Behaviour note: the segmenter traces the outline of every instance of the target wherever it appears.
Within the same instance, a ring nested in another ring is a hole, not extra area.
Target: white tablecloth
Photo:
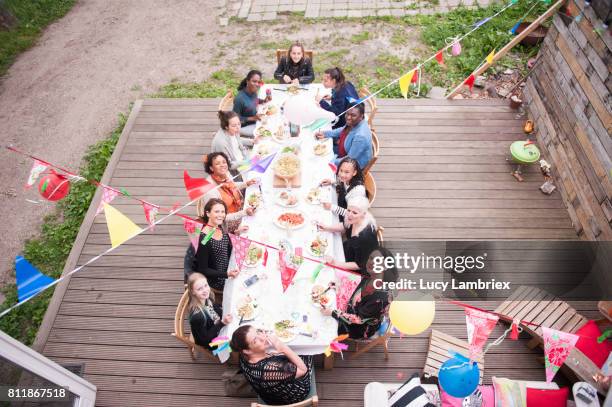
[[[237,314],[237,307],[245,296],[250,295],[258,303],[254,320],[246,323],[272,331],[275,322],[286,318],[298,324],[294,331],[314,334],[312,338],[299,334],[287,344],[299,354],[308,355],[323,353],[329,344],[337,335],[337,322],[331,317],[323,316],[318,305],[311,302],[311,290],[314,284],[326,286],[335,279],[334,268],[324,267],[313,284],[311,279],[318,264],[305,259],[296,274],[291,285],[283,292],[278,262],[278,251],[268,249],[268,260],[266,268],[261,264],[252,268],[244,267],[237,278],[226,280],[223,303],[224,314],[231,312],[234,317],[233,322],[222,329],[221,334],[230,337],[239,324],[240,318]],[[299,146],[301,163],[301,187],[291,189],[300,198],[296,208],[286,208],[277,204],[277,196],[284,188],[273,188],[273,163],[264,174],[253,172],[247,174],[246,179],[260,178],[260,185],[248,187],[245,193],[245,205],[248,205],[248,197],[253,193],[262,193],[263,202],[253,217],[243,217],[243,224],[249,225],[248,238],[277,247],[282,240],[288,240],[293,248],[302,247],[304,257],[315,258],[309,250],[310,244],[318,234],[329,242],[327,254],[344,262],[341,235],[317,231],[314,221],[329,224],[337,222],[337,216],[320,205],[308,203],[305,198],[311,188],[316,188],[323,178],[333,179],[335,175],[328,163],[334,158],[331,140],[327,139],[328,153],[322,156],[315,155],[313,149],[317,141],[310,130],[302,129],[298,137],[289,137],[283,144],[272,140],[264,140],[272,152],[278,151],[287,146]],[[298,210],[304,213],[305,221],[303,227],[289,232],[275,225],[274,221],[282,212]],[[322,201],[338,202],[335,190],[330,186],[321,189]],[[284,118],[279,114],[267,118],[266,127],[273,130],[284,123]],[[273,103],[279,108],[290,94],[280,91],[273,91]],[[256,273],[261,279],[247,289],[242,282]],[[308,91],[314,97],[317,88],[324,92],[321,85],[311,85]],[[329,306],[335,307],[335,291],[329,291],[332,302]],[[223,362],[229,358],[229,352],[222,352],[219,356]],[[234,256],[232,255],[229,268],[236,268]],[[282,88],[284,85],[265,85],[271,88]],[[265,88],[261,91],[265,96]]]

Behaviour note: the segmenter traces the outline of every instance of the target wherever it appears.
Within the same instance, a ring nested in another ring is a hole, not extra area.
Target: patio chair
[[[380,143],[375,131],[372,130],[372,157],[368,163],[366,165],[363,170],[364,175],[368,174],[376,162],[379,156],[380,144]]]
[[[230,89],[222,99],[219,104],[218,109],[218,110],[225,111],[230,111],[233,109],[234,99],[233,91]]]
[[[423,372],[427,376],[432,376],[437,377],[441,366],[446,361],[452,357],[448,351],[453,351],[469,357],[469,345],[467,342],[446,334],[438,330],[432,329],[429,343],[429,347]],[[481,355],[476,361],[479,368],[480,378],[479,383],[482,384],[484,372],[484,360]]]
[[[368,197],[371,207],[376,197],[376,192],[377,190],[376,183],[371,173],[366,173],[368,174],[364,174],[364,180],[365,188],[368,194]]]
[[[204,353],[207,357],[216,362],[220,360],[212,354],[209,350],[196,344],[192,334],[186,335],[184,328],[184,320],[186,316],[189,299],[189,294],[187,290],[182,295],[175,313],[174,326],[174,331],[172,335],[187,346],[192,360],[195,360],[197,356],[197,351]]]
[[[287,49],[276,49],[276,53],[277,65],[279,64],[282,57],[287,55]],[[314,64],[313,60],[314,52],[315,51],[309,50],[304,50],[304,55],[305,57],[310,59],[311,60],[311,64]]]
[[[192,244],[189,244],[186,253],[184,257],[184,279],[185,289],[187,289],[187,282],[189,275],[196,271],[194,266],[195,258],[195,250]],[[214,302],[218,304],[222,304],[223,296],[223,291],[218,290],[214,288],[210,287],[210,288],[214,295]]]
[[[542,326],[565,332],[574,333],[589,320],[580,314],[570,305],[551,294],[538,288],[529,286],[520,286],[495,310],[503,321],[510,323],[514,320],[520,320],[532,322],[537,325],[524,324],[520,326],[534,338],[527,344],[531,349],[539,345],[543,347]],[[577,378],[594,386],[604,396],[606,393],[601,383],[597,383],[593,378],[600,370],[586,355],[576,348],[573,348],[563,366],[564,371],[570,370]]]
[[[367,114],[367,119],[371,130],[374,131],[373,120],[376,114],[378,109],[376,99],[375,97],[372,97],[366,100],[366,107],[369,108],[369,112]],[[361,98],[371,95],[371,93],[367,87],[361,87],[358,92],[358,96]]]

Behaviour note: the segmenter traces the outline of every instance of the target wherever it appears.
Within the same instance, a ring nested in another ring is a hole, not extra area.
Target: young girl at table
[[[336,174],[336,178],[335,182],[329,179],[324,179],[321,183],[322,186],[329,185],[335,185],[338,198],[336,206],[328,202],[323,203],[324,208],[333,212],[339,216],[339,220],[343,222],[346,215],[347,201],[353,197],[362,196],[367,198],[367,192],[365,188],[363,173],[358,163],[354,158],[346,157],[340,161]]]
[[[346,125],[346,120],[345,115],[339,115],[347,110],[353,99],[360,99],[354,86],[351,82],[347,81],[341,69],[337,67],[325,70],[322,81],[324,87],[332,90],[331,96],[320,96],[318,93],[315,98],[316,102],[325,110],[332,112],[339,117],[338,120],[332,127],[334,129],[340,128]]]
[[[189,318],[192,334],[196,344],[211,350],[210,343],[212,339],[218,336],[223,326],[232,322],[232,317],[229,313],[222,317],[222,309],[220,305],[214,304],[214,294],[211,289],[205,276],[199,273],[192,273],[188,279],[189,304],[188,302]]]
[[[362,265],[364,265],[369,255],[378,245],[375,220],[368,210],[369,206],[369,202],[367,198],[363,196],[356,196],[350,198],[347,203],[347,207],[346,216],[343,223],[328,226],[320,224],[318,226],[319,230],[339,233],[344,232],[346,237],[343,246],[345,258],[344,263],[328,256],[326,259],[327,263],[338,266],[345,269],[357,271],[363,269]]]
[[[274,73],[274,77],[282,84],[291,84],[295,85],[304,84],[309,84],[313,82],[315,77],[311,61],[309,58],[305,57],[305,53],[303,45],[299,42],[295,42],[290,47],[286,55],[282,56]]]
[[[232,244],[228,234],[225,230],[226,208],[226,204],[220,199],[213,198],[208,201],[204,207],[204,211],[202,218],[204,224],[200,236],[198,249],[195,258],[195,270],[206,277],[210,286],[217,290],[223,290],[226,278],[234,278],[239,274],[239,269],[228,270],[230,256],[232,249]],[[236,232],[240,233],[249,229],[245,226],[240,226]]]
[[[312,363],[312,356],[299,356],[286,344],[281,341],[273,334],[268,334],[249,325],[243,325],[234,331],[230,344],[231,349],[240,353],[240,367],[245,377],[262,400],[269,405],[283,405],[301,402],[316,392],[316,388],[314,384],[314,367]],[[266,352],[269,347],[274,348],[274,352]]]
[[[364,277],[351,295],[345,311],[328,308],[322,308],[321,312],[327,316],[331,316],[339,321],[338,330],[339,335],[348,333],[350,338],[357,339],[369,338],[378,331],[387,312],[392,297],[390,292],[382,288],[379,281],[375,284],[376,279],[385,282],[397,282],[398,274],[397,268],[386,268],[382,271],[374,269],[374,257],[393,257],[390,251],[379,246],[370,255],[364,267],[365,271]]]

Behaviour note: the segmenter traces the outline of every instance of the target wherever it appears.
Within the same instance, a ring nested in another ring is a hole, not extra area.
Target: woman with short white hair
[[[343,247],[345,256],[345,262],[341,262],[329,257],[326,259],[327,263],[350,270],[360,271],[365,274],[367,260],[369,255],[378,245],[375,220],[369,211],[369,199],[363,196],[356,196],[350,198],[347,203],[347,209],[344,223],[339,223],[329,226],[318,224],[319,230],[338,233],[345,232],[346,239],[343,243]]]

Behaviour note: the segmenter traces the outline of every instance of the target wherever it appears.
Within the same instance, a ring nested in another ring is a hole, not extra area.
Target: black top
[[[232,249],[232,245],[228,234],[224,232],[222,239],[218,241],[212,238],[203,246],[202,241],[206,235],[203,231],[200,235],[198,250],[195,257],[194,268],[197,271],[207,277],[209,285],[213,288],[219,290],[223,290],[225,281],[227,277],[227,270]]]
[[[327,101],[323,99],[319,102],[320,107],[328,111],[332,112],[337,116],[346,111],[351,103],[348,98],[357,100],[359,97],[357,92],[352,83],[347,81],[340,90],[332,89],[331,104]],[[346,124],[345,114],[344,113],[332,127],[334,129],[344,127]]]
[[[206,308],[203,307],[190,314],[189,319],[192,333],[194,337],[195,343],[210,350],[212,349],[209,345],[212,340],[219,335],[220,330],[222,329],[224,325],[221,321],[222,313],[222,309],[220,305],[214,304],[212,306],[217,315],[218,319],[216,321],[206,312]]]
[[[346,318],[342,318],[336,309],[332,312],[332,316],[339,321],[339,334],[348,333],[350,338],[359,339],[368,338],[375,334],[380,327],[383,317],[390,303],[389,293],[384,290],[375,290],[369,293],[362,292],[371,280],[370,278],[363,278],[352,294],[347,307],[346,313],[358,316],[362,320],[362,324],[352,323]],[[361,298],[353,304],[356,293],[360,293]]]
[[[310,392],[310,377],[312,366],[312,356],[300,356],[306,365],[308,370],[306,374],[299,378],[295,377],[297,369],[296,365],[290,362],[288,358],[283,354],[276,354],[270,356],[255,363],[250,363],[241,356],[240,359],[240,367],[246,379],[266,404],[273,405],[280,405],[297,403],[306,399]]]
[[[346,262],[355,262],[365,274],[365,267],[368,258],[371,252],[378,247],[378,243],[376,234],[375,225],[369,224],[356,236],[352,237],[352,225],[346,229],[346,239],[343,243],[343,246]]]
[[[273,76],[281,83],[285,83],[282,76],[286,75],[292,79],[298,79],[300,84],[308,84],[313,82],[315,77],[310,58],[305,58],[301,64],[296,64],[287,56],[281,57],[280,61]]]

